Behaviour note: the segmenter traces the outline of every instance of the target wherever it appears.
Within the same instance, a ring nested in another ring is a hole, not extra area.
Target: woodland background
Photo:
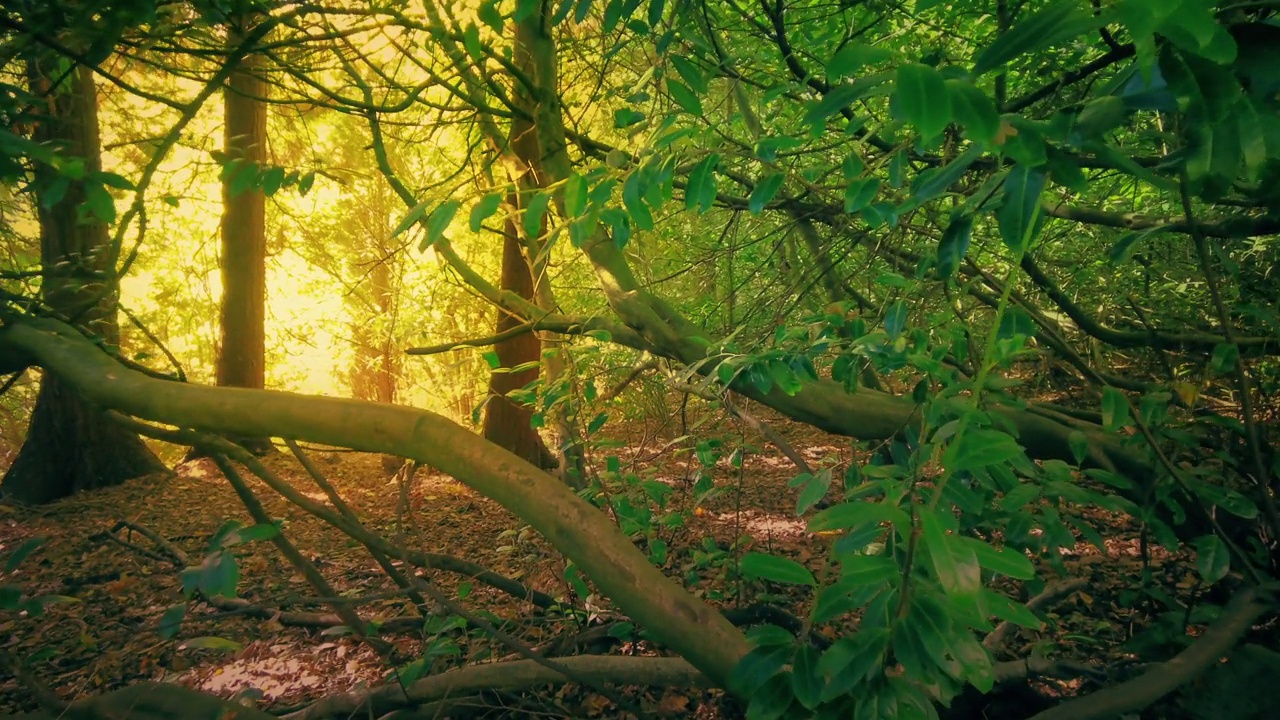
[[[3,0],[0,15],[0,455],[5,575],[0,591],[5,710],[90,717],[346,717],[613,716],[944,718],[1264,717],[1276,673],[1280,458],[1276,451],[1280,35],[1273,1],[622,0],[45,2]]]

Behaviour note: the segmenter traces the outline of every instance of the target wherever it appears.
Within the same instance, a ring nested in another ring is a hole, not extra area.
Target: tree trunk
[[[227,161],[243,161],[233,171],[224,173],[222,184],[223,214],[221,224],[221,263],[222,295],[220,309],[220,344],[216,367],[216,382],[220,386],[262,389],[265,381],[265,196],[257,186],[236,193],[236,178],[244,173],[258,173],[266,159],[266,105],[262,100],[268,89],[261,76],[262,57],[250,52],[230,78],[224,96],[224,150]],[[235,438],[236,442],[258,454],[270,452],[272,447],[268,438]],[[228,46],[237,46],[250,28],[232,25],[228,33]]]
[[[3,494],[21,502],[42,503],[71,495],[79,490],[113,485],[134,477],[165,469],[138,437],[113,423],[74,390],[49,373],[44,374],[25,442],[0,484]],[[105,266],[109,241],[106,224],[84,213],[85,181],[71,181],[60,200],[46,208],[49,189],[66,180],[50,167],[37,166],[35,182],[41,239],[42,293],[45,303],[55,312],[70,319],[114,348],[119,341],[116,313],[117,292],[103,283],[112,269]],[[33,94],[47,97],[46,113],[35,126],[34,140],[59,146],[65,157],[83,159],[87,173],[101,172],[96,89],[91,70],[81,67],[57,89],[48,88],[49,80],[38,60],[28,62],[28,75]]]
[[[507,397],[505,393],[522,388],[538,378],[540,369],[536,366],[517,372],[495,372],[491,374],[489,388],[491,396],[486,408],[483,430],[485,438],[541,468],[555,468],[556,462],[531,423],[532,409]],[[525,258],[514,217],[505,222],[500,286],[528,300],[533,300],[533,281],[528,262]],[[502,369],[540,360],[541,344],[535,333],[524,333],[495,344],[494,349]],[[519,325],[522,321],[499,308],[495,332],[501,333]]]

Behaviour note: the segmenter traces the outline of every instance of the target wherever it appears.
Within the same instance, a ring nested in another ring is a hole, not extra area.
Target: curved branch
[[[1182,685],[1198,677],[1224,656],[1251,627],[1255,621],[1272,608],[1272,604],[1258,588],[1249,588],[1232,599],[1218,619],[1189,647],[1168,661],[1127,682],[1064,703],[1034,716],[1029,720],[1098,720],[1115,717],[1128,712],[1145,708]]]
[[[122,367],[65,324],[33,318],[0,326],[0,349],[8,345],[30,355],[98,406],[154,421],[211,433],[284,437],[406,457],[438,468],[521,517],[575,564],[627,615],[721,686],[727,686],[734,667],[749,650],[745,639],[722,615],[662,574],[604,514],[581,498],[561,482],[513,454],[434,413],[409,407],[273,391],[199,386],[155,380]]]
[[[526,659],[467,666],[419,680],[406,689],[396,685],[385,686],[366,693],[359,692],[330,696],[300,711],[283,716],[283,720],[319,720],[326,718],[362,716],[377,717],[397,709],[483,690],[517,690],[539,685],[564,683],[569,680],[563,675]],[[558,661],[577,675],[599,683],[618,683],[664,687],[708,687],[709,681],[687,662],[678,658],[577,656]]]
[[[485,337],[438,344],[430,346],[408,348],[403,351],[408,355],[417,356],[425,356],[438,354],[458,349],[491,346],[531,332],[535,329],[534,324],[526,322],[499,333]]]
[[[1047,202],[1041,205],[1042,212],[1049,216],[1085,224],[1137,231],[1151,230],[1188,234],[1192,233],[1192,225],[1184,218],[1159,218],[1130,213],[1113,212],[1089,207]],[[1280,217],[1269,215],[1238,215],[1220,218],[1214,222],[1196,223],[1195,230],[1207,237],[1236,240],[1248,237],[1280,234]]]
[[[1212,352],[1217,345],[1226,341],[1222,335],[1203,333],[1174,333],[1156,330],[1144,331],[1123,331],[1102,325],[1077,304],[1041,269],[1031,253],[1025,253],[1019,265],[1035,285],[1085,333],[1101,341],[1117,347],[1146,347],[1169,350]],[[1234,338],[1242,353],[1273,353],[1280,350],[1280,343],[1273,337],[1244,337]]]

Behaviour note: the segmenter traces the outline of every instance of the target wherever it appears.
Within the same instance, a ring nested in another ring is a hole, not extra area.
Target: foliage
[[[337,278],[355,345],[353,367],[366,372],[417,333],[468,335],[489,317],[455,285],[504,312],[545,326],[566,344],[549,357],[569,370],[511,394],[535,409],[535,427],[563,417],[572,433],[560,442],[604,451],[613,409],[595,409],[595,379],[629,347],[666,358],[679,390],[713,397],[739,393],[824,428],[860,435],[832,415],[864,395],[867,444],[879,457],[836,478],[830,466],[795,477],[796,509],[812,532],[838,536],[818,571],[787,557],[708,545],[684,569],[687,583],[733,565],[745,580],[812,589],[805,628],[859,626],[824,649],[779,627],[756,628],[731,684],[749,702],[748,717],[930,717],[970,686],[985,693],[996,681],[992,655],[980,640],[996,620],[1036,628],[1041,619],[999,588],[1007,579],[1031,583],[1080,538],[1103,547],[1101,533],[1069,510],[1087,505],[1135,518],[1160,545],[1191,550],[1204,587],[1274,579],[1278,460],[1266,438],[1277,378],[1276,182],[1280,177],[1280,34],[1270,5],[1186,0],[861,3],[482,0],[471,9],[360,2],[347,11],[269,6],[261,35],[287,50],[274,59],[280,94],[301,107],[287,143],[328,151],[251,167],[211,157],[236,192],[263,192],[287,211],[311,206],[279,249]],[[31,29],[75,27],[80,51],[51,48],[64,64],[80,53],[97,65],[112,52],[215,87],[223,67],[206,59],[209,25],[232,9],[205,2],[188,16],[144,3],[118,3],[96,16],[30,17]],[[179,202],[149,157],[133,172],[95,172],[14,130],[0,130],[0,182],[47,200],[72,180],[88,182],[84,215],[115,227],[117,252],[130,225]],[[603,469],[586,494],[660,566],[668,565],[671,534],[689,519],[670,504],[673,488],[603,452]],[[533,302],[493,285],[498,229],[510,218],[540,285]],[[185,582],[187,592],[234,593],[236,564],[220,545]],[[1036,404],[1023,381],[1033,363],[1070,374],[1077,389],[1059,405]],[[692,437],[694,506],[714,493],[718,448]],[[477,384],[480,353],[432,371],[453,387]],[[34,95],[15,87],[0,106],[12,129]],[[175,108],[183,118],[165,153],[200,111],[199,90]],[[347,37],[374,38],[381,27],[403,35],[367,51]],[[535,161],[504,130],[529,124]],[[573,565],[564,579],[578,596],[590,591]],[[357,277],[369,263],[388,273],[366,286]],[[415,284],[432,285],[431,301],[403,298]],[[6,288],[23,278],[27,261],[11,263]],[[478,407],[464,386],[449,401]],[[181,334],[208,331],[188,315]],[[6,291],[4,313],[24,307]],[[413,251],[443,266],[423,270]],[[116,196],[136,198],[123,216]]]

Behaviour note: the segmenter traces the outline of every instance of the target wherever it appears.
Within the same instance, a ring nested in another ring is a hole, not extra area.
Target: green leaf
[[[600,212],[600,220],[609,226],[614,244],[620,249],[625,247],[631,235],[631,223],[629,215],[622,209],[615,207],[609,207]]]
[[[657,29],[663,18],[665,7],[665,0],[649,0],[649,3],[646,17],[648,24],[651,28]]]
[[[116,217],[116,212],[114,200],[109,192],[100,184],[87,182],[84,186],[85,197],[84,204],[82,209],[87,212],[90,217],[104,224],[112,224]]]
[[[431,205],[432,200],[423,200],[415,205],[393,230],[390,237],[395,238],[406,231],[422,219],[426,213],[427,208]]]
[[[1239,350],[1237,346],[1232,344],[1220,343],[1215,346],[1212,354],[1210,363],[1213,370],[1221,375],[1232,371],[1236,366],[1239,356]]]
[[[550,203],[550,196],[544,192],[539,192],[529,199],[528,205],[524,210],[522,221],[522,227],[527,238],[534,239],[539,238],[542,234],[543,221]]]
[[[1126,397],[1122,391],[1108,385],[1103,391],[1102,400],[1102,416],[1104,428],[1109,432],[1114,432],[1128,424],[1130,407]]]
[[[1187,131],[1187,151],[1184,164],[1188,180],[1196,193],[1208,199],[1216,199],[1228,192],[1240,171],[1242,161],[1239,125],[1235,122],[1193,124]]]
[[[748,202],[748,208],[751,213],[758,214],[776,194],[781,187],[786,176],[780,172],[774,172],[761,179],[756,185],[752,192]]]
[[[828,118],[842,111],[851,104],[873,93],[892,76],[885,71],[861,78],[852,83],[843,83],[835,85],[818,101],[810,105],[803,119],[804,124],[809,126],[810,132],[816,135],[822,131]]]
[[[908,521],[906,514],[898,508],[885,502],[847,502],[822,510],[808,522],[807,532],[812,533],[857,529],[867,525],[888,522],[904,524]]]
[[[716,180],[715,169],[720,159],[718,154],[712,152],[696,165],[690,173],[686,190],[686,209],[704,212],[710,208],[714,202],[716,195]]]
[[[991,571],[1014,579],[1029,580],[1035,577],[1035,569],[1031,561],[1024,553],[1008,547],[997,548],[979,539],[962,536],[961,540],[972,548],[980,566]]]
[[[473,23],[469,23],[463,33],[463,42],[464,48],[468,56],[474,61],[478,63],[483,61],[483,48],[479,33],[479,29],[477,25]]]
[[[1023,627],[1038,629],[1043,625],[1043,621],[1024,605],[1014,601],[1000,593],[984,589],[981,594],[985,606],[991,615],[1001,620],[1010,622]]]
[[[750,700],[745,716],[745,720],[779,720],[783,718],[791,717],[791,708],[794,703],[794,699],[791,687],[790,673],[785,671],[773,676],[762,685],[751,689]]]
[[[992,98],[969,81],[958,79],[947,79],[946,84],[949,93],[952,111],[955,120],[966,128],[966,136],[974,142],[988,146],[993,144],[1000,128],[1000,118]]]
[[[839,78],[851,75],[867,65],[885,62],[893,57],[892,50],[854,42],[844,45],[826,62],[826,73],[829,79]]]
[[[576,218],[582,215],[588,205],[588,183],[585,177],[575,172],[568,179],[565,184],[564,195],[565,212],[569,218]]]
[[[850,214],[857,213],[865,209],[876,196],[880,188],[880,180],[876,178],[864,178],[850,181],[846,188],[844,198],[844,211]]]
[[[270,197],[274,195],[280,188],[285,178],[286,172],[283,167],[274,166],[269,168],[263,173],[261,181],[263,192],[265,196]]]
[[[912,193],[910,199],[896,210],[901,214],[913,210],[944,193],[963,177],[964,173],[983,155],[982,146],[974,145],[946,165],[920,173],[912,184]]]
[[[753,551],[745,554],[740,561],[739,568],[742,574],[749,579],[759,579],[779,583],[805,585],[811,586],[816,585],[816,581],[811,572],[802,565],[792,560],[768,554]]]
[[[884,318],[884,327],[886,332],[890,338],[896,340],[902,333],[905,328],[906,322],[908,315],[908,309],[904,300],[896,300],[885,313]]]
[[[614,128],[621,129],[635,125],[645,120],[645,114],[631,108],[624,107],[614,111]]]
[[[611,0],[606,7],[604,14],[602,28],[604,33],[611,33],[616,27],[618,23],[622,18],[624,7],[624,0]]]
[[[451,200],[441,204],[432,211],[427,220],[427,230],[426,235],[419,246],[419,251],[423,251],[440,240],[455,216],[460,206],[460,202],[456,200]]]
[[[1153,235],[1162,231],[1162,227],[1155,227],[1144,230],[1127,233],[1112,247],[1107,256],[1112,265],[1119,265],[1125,263],[1131,258],[1140,242]]]
[[[744,697],[748,697],[775,675],[791,660],[794,637],[782,629],[781,631],[786,636],[783,643],[773,643],[759,644],[742,658],[731,673],[730,686]],[[748,634],[748,639],[751,640],[753,628]]]
[[[175,636],[179,632],[186,613],[186,604],[180,604],[172,607],[165,611],[159,620],[157,632],[162,639],[169,639]]]
[[[1008,175],[1005,183],[1004,204],[996,214],[1002,239],[1007,246],[1016,253],[1025,253],[1043,223],[1043,216],[1040,206],[1040,198],[1045,187],[1046,177],[1042,171],[1032,169],[1020,163]]]
[[[654,227],[652,215],[644,199],[645,186],[643,174],[638,170],[629,175],[623,186],[623,202],[632,224],[641,230],[650,230]]]
[[[48,540],[44,537],[32,537],[22,542],[10,553],[5,562],[4,569],[4,574],[8,574],[14,572],[26,558]]]
[[[502,201],[502,194],[498,193],[492,193],[485,196],[474,205],[470,214],[469,223],[470,230],[475,233],[480,231],[484,221],[496,213]]]
[[[198,580],[198,587],[205,596],[219,596],[231,598],[235,597],[240,575],[239,567],[234,556],[228,552],[216,552],[207,557],[199,569]]]
[[[957,599],[966,598],[976,599],[981,588],[981,575],[979,563],[971,547],[955,542],[947,535],[938,510],[921,509],[920,516],[922,538],[935,575],[947,594]]]
[[[684,56],[674,54],[667,57],[668,61],[672,63],[680,76],[695,93],[706,94],[708,90],[707,82],[700,69]]]
[[[943,76],[934,68],[919,63],[900,65],[897,70],[895,86],[896,97],[905,119],[916,126],[923,138],[930,139],[941,133],[952,120],[950,98]]]
[[[1094,16],[1075,0],[1059,0],[1048,7],[1024,18],[977,55],[972,73],[975,77],[995,69],[1021,55],[1035,53],[1066,42],[1100,27],[1104,19]]]
[[[243,646],[239,643],[225,638],[213,636],[203,636],[190,639],[182,643],[181,647],[188,648],[206,649],[227,652],[237,652],[241,650]]]
[[[991,429],[969,429],[947,448],[943,463],[946,470],[953,473],[1006,463],[1024,454],[1023,449],[1012,436],[1004,432]]]
[[[230,197],[238,197],[253,188],[258,178],[259,167],[253,162],[242,162],[236,166],[227,184]]]
[[[823,468],[805,480],[804,487],[800,489],[800,496],[796,498],[796,515],[802,515],[818,503],[822,502],[822,498],[827,497],[827,492],[831,487],[831,468]]]
[[[280,526],[274,523],[260,523],[230,531],[223,542],[222,547],[229,547],[277,537],[280,533]]]
[[[503,20],[501,12],[497,8],[498,0],[484,0],[478,9],[477,16],[483,23],[489,27],[496,33],[502,33],[503,29]]]
[[[1205,535],[1195,540],[1194,544],[1197,552],[1196,565],[1198,571],[1207,584],[1211,585],[1226,577],[1230,569],[1230,554],[1225,544],[1217,535]]]
[[[1075,462],[1078,466],[1089,456],[1091,447],[1088,439],[1082,431],[1074,430],[1068,434],[1068,444]]]
[[[1251,520],[1257,517],[1258,509],[1255,503],[1246,496],[1235,490],[1225,489],[1217,500],[1217,504],[1225,510],[1238,517]]]
[[[792,691],[795,697],[805,708],[813,710],[820,704],[825,684],[825,679],[822,673],[818,670],[819,658],[817,649],[810,643],[803,643],[798,647],[792,662],[792,673],[791,677]]]
[[[1244,99],[1235,105],[1235,117],[1239,126],[1238,133],[1241,144],[1241,150],[1244,167],[1242,177],[1248,183],[1253,184],[1258,182],[1263,174],[1269,159],[1262,119],[1251,100]]]
[[[996,335],[998,339],[1003,340],[1018,336],[1031,337],[1035,335],[1036,329],[1035,322],[1027,312],[1017,307],[1009,307],[1001,315]]]
[[[859,629],[852,637],[847,636],[840,639],[824,652],[818,664],[819,670],[830,680],[823,693],[822,701],[830,701],[845,695],[862,686],[867,677],[876,669],[883,666],[890,638],[889,629],[884,627]]]
[[[849,555],[841,559],[841,578],[838,584],[852,588],[878,585],[897,578],[902,571],[897,562],[892,558],[879,555]]]
[[[682,83],[672,78],[667,78],[666,83],[667,89],[672,98],[685,112],[697,116],[702,116],[703,110],[699,97],[688,87]]]
[[[937,272],[940,278],[946,279],[954,275],[962,263],[969,249],[974,221],[973,215],[968,213],[958,213],[952,215],[950,223],[944,232],[937,251]]]

